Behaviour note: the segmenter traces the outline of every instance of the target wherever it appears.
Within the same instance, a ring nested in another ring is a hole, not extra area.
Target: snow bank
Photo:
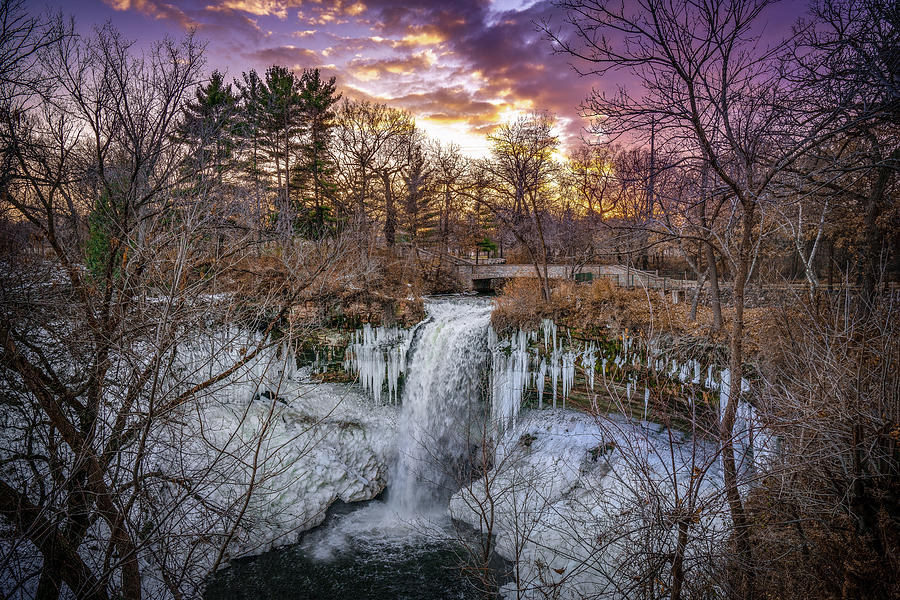
[[[721,475],[714,448],[660,428],[650,429],[620,417],[607,417],[600,421],[581,413],[557,410],[528,412],[499,439],[494,466],[484,479],[478,480],[451,497],[450,510],[453,517],[479,529],[492,507],[498,554],[517,564],[517,578],[502,588],[506,597],[541,597],[578,598],[585,597],[624,598],[637,594],[632,583],[646,577],[646,569],[674,549],[676,526],[673,516],[684,505],[689,489],[699,512],[691,528],[692,536],[701,531],[708,540],[722,532]],[[661,574],[668,575],[669,566],[663,565]]]
[[[257,475],[245,464],[232,465],[240,475],[234,486],[222,486],[210,497],[214,501],[229,502],[236,493],[246,493],[246,488],[255,476],[257,486],[248,509],[244,535],[235,542],[234,556],[264,552],[270,548],[296,542],[302,532],[318,525],[324,520],[328,507],[336,501],[353,502],[371,499],[383,491],[387,483],[388,469],[395,453],[397,412],[395,407],[376,404],[348,386],[325,384],[293,384],[278,390],[278,400],[258,396],[249,406],[215,405],[204,410],[200,417],[206,428],[206,444],[218,447],[238,448],[259,443],[261,430],[266,432],[261,448]]]

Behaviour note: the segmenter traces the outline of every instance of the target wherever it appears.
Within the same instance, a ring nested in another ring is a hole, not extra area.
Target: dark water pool
[[[238,562],[217,574],[207,587],[206,600],[247,599],[266,599],[355,600],[359,599],[460,600],[475,599],[479,596],[457,567],[457,552],[447,543],[404,545],[371,543],[346,550],[329,559],[322,560],[310,557],[302,547],[296,546],[270,552],[253,559]]]
[[[235,561],[227,568],[215,574],[208,583],[205,600],[398,600],[476,600],[484,597],[461,570],[461,557],[465,555],[462,536],[420,535],[403,536],[401,528],[377,520],[384,517],[377,505],[346,514],[331,515],[325,525],[310,533],[299,544],[271,551],[256,557]],[[498,560],[494,568],[497,580],[502,579],[503,564]]]

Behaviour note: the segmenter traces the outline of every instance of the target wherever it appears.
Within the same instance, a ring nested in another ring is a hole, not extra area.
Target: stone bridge
[[[617,285],[631,287],[645,287],[666,290],[681,290],[686,282],[657,276],[653,273],[638,270],[622,265],[603,265],[589,264],[575,267],[571,265],[547,265],[547,276],[552,279],[570,279],[589,280],[605,277],[612,279]],[[459,263],[457,267],[460,278],[470,289],[478,291],[489,291],[499,288],[507,279],[525,277],[537,277],[535,266],[528,264],[479,264]]]

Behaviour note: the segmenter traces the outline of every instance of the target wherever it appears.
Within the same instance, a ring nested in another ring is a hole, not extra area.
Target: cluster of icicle
[[[570,335],[561,336],[553,320],[543,319],[540,329],[529,331],[520,330],[508,338],[499,339],[490,329],[489,345],[492,356],[492,410],[495,421],[504,426],[512,424],[518,415],[525,389],[535,389],[539,408],[543,408],[545,389],[548,377],[553,396],[549,403],[555,409],[560,401],[563,407],[574,385],[576,365],[581,365],[589,390],[594,391],[599,359],[599,371],[606,377],[608,362],[620,369],[628,366],[652,368],[684,383],[689,383],[720,391],[722,407],[727,404],[730,370],[724,369],[716,378],[712,364],[707,367],[704,379],[700,362],[694,359],[683,363],[666,359],[660,350],[650,347],[646,353],[641,353],[634,338],[623,334],[621,350],[611,361],[601,355],[593,342],[583,343],[572,340]],[[628,401],[638,389],[638,380],[634,376],[625,382]],[[649,389],[643,389],[645,421],[649,408]],[[742,378],[742,391],[749,391],[749,383]],[[753,408],[748,405],[739,417]]]
[[[583,369],[587,387],[593,392],[598,369],[605,381],[608,363],[620,369],[630,366],[652,368],[683,384],[693,384],[719,393],[720,419],[731,396],[731,371],[726,368],[715,374],[712,364],[706,367],[705,378],[700,361],[692,360],[682,363],[666,358],[662,350],[651,346],[642,354],[636,339],[623,334],[621,350],[611,361],[601,355],[593,343],[574,342],[568,334],[562,340],[553,321],[545,319],[538,331],[519,331],[508,338],[498,339],[493,330],[489,330],[489,346],[492,357],[492,417],[501,430],[512,426],[517,420],[525,389],[536,389],[539,408],[543,408],[546,380],[549,375],[552,392],[552,405],[555,409],[560,399],[563,407],[574,385],[576,363]],[[745,456],[749,456],[752,466],[775,449],[776,439],[760,421],[753,406],[741,400],[738,404],[734,432],[736,445]],[[635,375],[625,381],[628,402],[639,390],[639,383]],[[643,391],[643,422],[648,421],[650,390],[645,387]],[[750,391],[749,381],[741,379],[741,393]],[[691,392],[690,403],[695,402]]]
[[[589,385],[593,390],[597,351],[592,342],[580,350],[575,350],[570,335],[566,339],[566,344],[559,338],[556,323],[545,318],[539,331],[520,331],[508,338],[499,339],[492,329],[489,333],[489,346],[492,356],[492,412],[494,420],[503,428],[512,425],[517,418],[525,389],[533,387],[537,392],[539,408],[544,407],[544,391],[549,376],[553,399],[549,402],[555,409],[561,400],[563,408],[574,385],[576,363],[579,359],[587,374]],[[541,337],[543,353],[539,347],[530,348]]]
[[[382,403],[382,399],[386,391],[385,403],[399,403],[399,385],[400,375],[406,372],[406,357],[412,338],[412,331],[395,327],[380,327],[374,328],[367,323],[363,328],[354,332],[345,353],[344,366],[345,371],[358,374],[358,379],[361,385],[378,403]]]

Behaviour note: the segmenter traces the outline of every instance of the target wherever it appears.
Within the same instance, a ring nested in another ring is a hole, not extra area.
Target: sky
[[[495,125],[529,110],[547,110],[556,116],[561,143],[571,146],[590,123],[579,115],[578,105],[595,89],[612,91],[621,83],[613,78],[581,78],[571,67],[569,56],[554,54],[550,43],[539,30],[538,23],[562,24],[562,12],[548,0],[35,0],[31,9],[61,10],[74,16],[79,30],[85,32],[93,26],[109,21],[140,47],[166,36],[180,36],[192,28],[206,44],[207,70],[220,69],[233,79],[252,68],[261,72],[275,63],[299,70],[314,67],[335,78],[344,97],[374,100],[411,111],[420,127],[430,136],[459,145],[464,153],[476,157],[487,153],[486,135]],[[805,2],[789,0],[778,5],[769,20],[775,30],[785,30],[803,10]]]

